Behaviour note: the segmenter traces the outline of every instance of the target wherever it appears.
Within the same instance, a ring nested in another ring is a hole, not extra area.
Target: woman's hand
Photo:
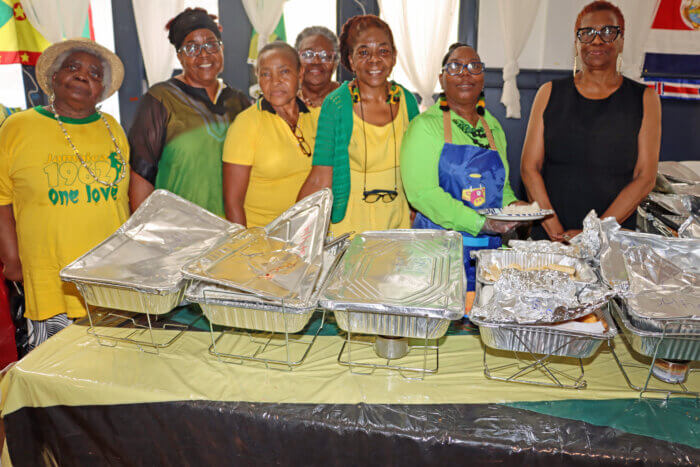
[[[21,263],[18,258],[17,260],[10,261],[6,264],[4,264],[3,273],[6,279],[12,281],[19,282],[23,281],[22,267]]]
[[[582,232],[582,230],[580,229],[569,229],[562,234],[562,237],[565,242],[569,243],[571,239],[572,239],[576,236]]]
[[[512,230],[518,226],[522,222],[510,221],[499,221],[491,219],[486,219],[483,225],[480,233],[491,235],[497,235],[504,234]]]
[[[560,242],[564,241],[563,235],[565,231],[563,227],[556,214],[555,214],[542,221],[542,226],[551,240],[553,241]]]

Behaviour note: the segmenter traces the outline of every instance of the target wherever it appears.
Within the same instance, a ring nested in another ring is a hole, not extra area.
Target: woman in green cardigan
[[[336,236],[346,232],[360,233],[369,230],[383,230],[410,227],[410,211],[402,185],[399,167],[399,153],[403,136],[410,120],[419,113],[415,97],[401,86],[388,80],[396,61],[396,52],[390,27],[383,21],[372,14],[352,17],[343,26],[340,38],[341,63],[356,75],[352,81],[344,83],[324,99],[319,119],[312,169],[299,194],[300,199],[325,187],[331,187],[334,194],[331,231]]]

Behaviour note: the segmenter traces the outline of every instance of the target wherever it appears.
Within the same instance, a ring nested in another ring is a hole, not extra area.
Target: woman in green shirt
[[[468,307],[473,299],[475,268],[469,254],[472,250],[498,248],[501,243],[500,235],[512,229],[518,223],[494,221],[478,214],[477,209],[498,208],[518,201],[509,184],[505,135],[499,123],[483,106],[483,64],[475,50],[465,44],[457,43],[452,45],[443,60],[440,81],[444,91],[439,101],[411,122],[404,138],[401,150],[401,175],[408,200],[418,212],[413,224],[413,228],[432,228],[457,230],[463,235],[464,262],[468,280]]]

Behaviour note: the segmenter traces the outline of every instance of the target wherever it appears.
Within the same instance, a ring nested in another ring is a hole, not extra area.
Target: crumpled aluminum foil
[[[683,223],[680,227],[678,231],[679,237],[684,238],[696,238],[700,239],[700,219],[694,215],[690,215]]]
[[[558,271],[521,271],[514,269],[505,269],[494,285],[494,294],[488,302],[481,306],[474,306],[470,314],[478,319],[490,322],[529,324],[555,323],[575,319],[586,315],[598,309],[608,301],[613,294],[608,288],[599,283],[578,285],[566,274]]]
[[[598,257],[601,248],[600,225],[600,220],[596,214],[595,210],[591,210],[586,216],[583,221],[583,231],[571,240],[570,244],[578,247],[582,258],[587,259],[594,259]]]
[[[510,240],[508,244],[510,248],[520,251],[538,253],[549,253],[560,254],[577,258],[582,258],[581,248],[577,245],[568,245],[558,242],[554,242],[547,240],[540,240],[536,241],[528,240]]]
[[[668,179],[679,182],[686,183],[700,183],[700,176],[693,170],[682,162],[676,161],[660,161],[658,167],[658,173],[662,174]]]
[[[651,192],[647,197],[652,201],[667,209],[673,213],[680,216],[689,216],[692,210],[691,201],[692,196],[687,195],[667,194]]]

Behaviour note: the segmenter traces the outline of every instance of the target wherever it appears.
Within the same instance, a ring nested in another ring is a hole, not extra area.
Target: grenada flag
[[[20,2],[11,0],[0,0],[0,64],[19,63],[25,65],[35,65],[38,58],[41,54],[50,44],[29,22]]]

